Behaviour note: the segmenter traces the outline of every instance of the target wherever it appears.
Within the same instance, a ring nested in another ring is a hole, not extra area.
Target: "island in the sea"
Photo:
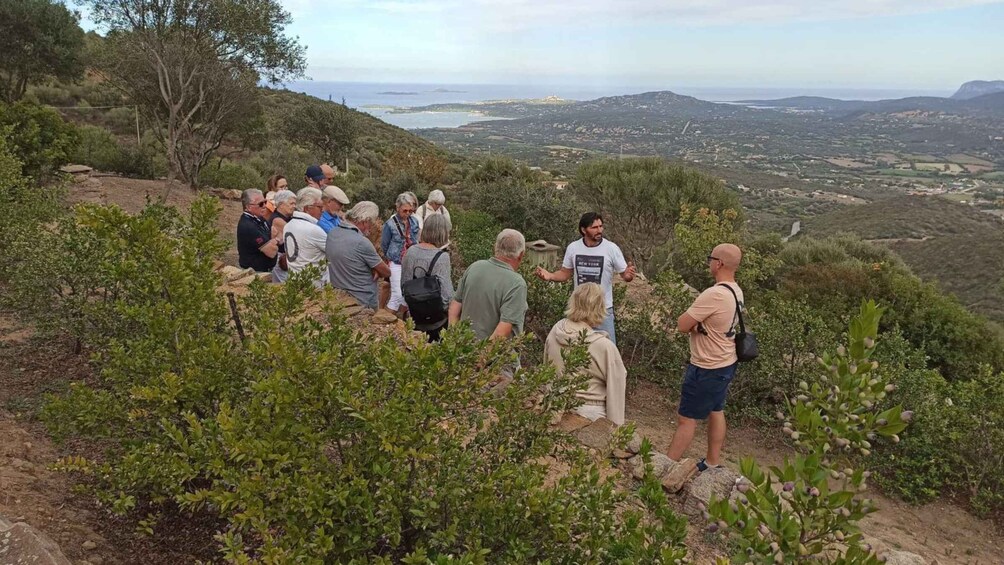
[[[461,90],[453,90],[445,88],[437,88],[435,89],[430,91],[430,92],[435,93],[467,93],[467,91]]]

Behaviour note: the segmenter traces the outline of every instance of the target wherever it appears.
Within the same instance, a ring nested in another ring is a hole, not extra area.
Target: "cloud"
[[[495,30],[511,29],[516,30],[559,25],[597,25],[644,23],[652,24],[721,25],[744,23],[768,24],[801,21],[823,21],[865,17],[907,15],[998,3],[1004,0],[696,0],[388,0],[365,3],[354,0],[336,0],[336,4],[349,5],[353,8],[393,14],[430,14],[455,23],[483,26]],[[307,3],[313,0],[296,0]]]

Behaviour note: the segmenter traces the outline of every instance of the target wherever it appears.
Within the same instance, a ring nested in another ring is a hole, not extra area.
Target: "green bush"
[[[0,105],[0,128],[7,128],[10,133],[9,141],[13,154],[22,163],[24,175],[37,177],[54,174],[60,166],[66,164],[78,140],[76,129],[73,125],[67,123],[53,110],[23,101],[12,105]]]
[[[136,128],[136,111],[134,107],[118,107],[109,109],[104,115],[103,119],[110,129],[121,134],[135,134]]]
[[[692,303],[693,298],[680,277],[671,271],[665,271],[652,281],[653,296],[647,300],[628,300],[626,296],[618,296],[617,292],[621,287],[615,286],[616,329],[619,349],[629,373],[663,385],[675,392],[680,384],[684,367],[689,360],[689,344],[686,336],[679,335],[676,330],[677,317]]]
[[[496,238],[502,227],[494,218],[485,212],[455,209],[451,211],[451,219],[452,227],[451,238],[459,253],[453,264],[455,272],[462,274],[464,269],[475,261],[492,257],[494,253],[494,246]]]
[[[76,101],[69,90],[60,86],[48,85],[38,85],[30,88],[28,92],[39,104],[55,106],[74,106]]]
[[[572,191],[558,189],[547,183],[541,174],[511,160],[503,158],[493,158],[482,163],[470,173],[464,182],[462,190],[471,208],[488,213],[502,226],[520,231],[528,241],[543,239],[553,244],[564,245],[578,237],[578,221],[582,210]]]
[[[823,368],[813,383],[800,381],[786,410],[776,415],[784,422],[782,429],[801,453],[766,471],[750,459],[742,460],[742,477],[735,486],[739,494],[735,500],[714,500],[704,512],[709,521],[708,531],[728,536],[736,545],[734,561],[746,563],[799,563],[818,557],[836,562],[876,564],[882,562],[864,541],[858,522],[877,508],[872,500],[860,497],[870,473],[862,468],[862,460],[869,457],[878,437],[888,438],[896,443],[913,415],[898,406],[879,412],[879,404],[897,387],[876,370],[880,365],[873,359],[882,309],[871,302],[862,305],[858,315],[851,321],[847,345],[838,347],[836,355],[828,353],[817,360]]]
[[[803,302],[786,299],[774,292],[749,293],[745,321],[757,335],[761,353],[757,359],[740,367],[736,378],[730,387],[729,406],[744,416],[763,422],[768,422],[778,407],[784,404],[788,392],[795,389],[800,381],[815,383],[819,372],[815,358],[817,353],[836,341],[839,336],[819,314]]]
[[[157,174],[157,167],[154,161],[147,152],[140,151],[133,146],[120,143],[110,131],[100,127],[87,125],[83,125],[78,127],[79,137],[79,142],[70,158],[75,162],[90,166],[100,171],[120,173],[129,176],[144,178],[154,178]]]
[[[952,492],[969,501],[971,507],[978,515],[987,516],[1004,510],[1004,427],[1004,374],[995,374],[985,367],[970,380],[947,383],[938,372],[923,369],[906,371],[898,382],[900,386],[893,396],[893,401],[910,401],[916,412],[916,422],[899,444],[882,449],[879,454],[880,487],[911,502],[928,502],[947,492]]]
[[[1004,370],[1004,340],[997,329],[985,318],[969,311],[953,297],[942,292],[936,285],[924,282],[913,274],[889,251],[853,238],[843,237],[824,240],[805,239],[785,247],[781,254],[782,264],[779,270],[780,287],[787,296],[802,300],[831,320],[845,319],[854,304],[867,297],[871,297],[890,308],[883,320],[883,331],[897,329],[916,347],[927,353],[929,367],[938,369],[947,380],[966,380],[979,373],[981,364],[987,363],[996,371]]]
[[[23,175],[23,164],[19,161],[9,140],[10,128],[0,128],[0,204],[14,221],[0,223],[0,254],[0,283],[9,282],[13,277],[26,276],[26,265],[38,260],[46,238],[47,231],[44,227],[57,219],[65,208],[65,191],[62,185],[52,183],[40,190],[31,180]],[[18,314],[24,309],[26,303],[37,299],[38,295],[44,293],[32,287],[36,281],[29,281],[27,285],[19,289],[6,286],[0,296],[0,308]],[[58,257],[49,256],[48,261],[59,261]],[[61,289],[66,293],[71,289]]]
[[[685,522],[670,511],[660,485],[649,477],[637,493],[618,489],[582,451],[549,425],[556,414],[575,405],[574,391],[582,385],[585,351],[573,350],[565,376],[557,377],[550,366],[525,372],[500,394],[487,389],[498,367],[513,357],[517,342],[478,342],[466,326],[453,327],[439,345],[360,335],[335,308],[318,317],[303,317],[307,300],[325,302],[306,274],[280,287],[256,283],[241,303],[246,340],[237,339],[211,260],[223,248],[214,231],[219,204],[208,197],[197,201],[188,219],[157,205],[134,217],[113,208],[85,207],[72,223],[92,238],[89,299],[72,303],[83,323],[69,328],[93,348],[97,377],[92,384],[74,383],[67,394],[51,398],[43,417],[56,438],[99,438],[106,452],[65,457],[57,467],[89,476],[88,486],[111,511],[122,514],[175,504],[192,514],[216,517],[225,523],[216,537],[223,560],[231,562],[515,563],[536,562],[670,563],[684,557]],[[548,459],[564,465],[568,471],[553,477]],[[45,286],[52,302],[63,299],[54,286]],[[156,516],[148,514],[140,528],[155,528]],[[55,270],[73,269],[77,258],[70,258]],[[36,271],[36,280],[53,274]]]
[[[608,225],[609,237],[620,244],[628,256],[634,260],[642,271],[656,273],[651,262],[657,248],[672,238],[675,226],[685,208],[693,210],[707,209],[719,213],[732,210],[734,214],[732,219],[737,225],[741,220],[741,208],[736,194],[727,189],[721,181],[693,169],[671,164],[659,158],[634,158],[630,159],[604,159],[589,162],[579,167],[571,187],[584,207],[603,213]]]
[[[247,164],[253,167],[261,177],[266,179],[274,174],[281,174],[287,177],[289,184],[294,190],[304,186],[303,178],[307,167],[320,162],[320,158],[308,150],[281,140],[273,140],[263,149],[247,160]]]
[[[205,187],[242,190],[250,188],[256,188],[263,189],[267,180],[258,170],[247,164],[223,159],[209,163],[200,170],[199,177],[199,185]],[[298,185],[290,182],[291,189],[296,190]]]

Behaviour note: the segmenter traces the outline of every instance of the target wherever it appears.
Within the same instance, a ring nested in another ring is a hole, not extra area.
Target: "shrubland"
[[[114,208],[82,206],[67,214],[59,188],[40,190],[24,174],[51,171],[76,150],[74,135],[93,138],[96,153],[109,139],[93,130],[61,136],[61,121],[35,138],[16,138],[9,122],[0,152],[2,200],[17,221],[3,225],[4,300],[47,331],[69,334],[94,355],[95,383],[77,385],[50,403],[44,417],[56,436],[97,438],[109,451],[64,461],[64,468],[82,472],[99,500],[118,513],[152,512],[142,526],[156,529],[156,516],[180,509],[220,519],[219,546],[227,559],[294,559],[500,562],[531,559],[573,563],[587,554],[646,560],[678,558],[683,524],[668,512],[656,484],[625,494],[549,426],[550,416],[570,405],[573,386],[540,367],[539,342],[564,309],[569,287],[544,283],[524,272],[530,287],[529,335],[519,348],[485,346],[459,330],[437,351],[425,345],[358,339],[335,310],[315,322],[303,317],[304,300],[324,300],[298,281],[280,290],[256,287],[240,307],[251,336],[245,343],[234,336],[211,263],[224,246],[211,228],[217,205],[201,199],[186,215],[154,204],[135,217]],[[762,341],[762,358],[740,369],[729,404],[745,420],[763,423],[779,408],[793,410],[790,430],[822,440],[834,432],[808,414],[832,409],[816,360],[855,318],[872,316],[883,338],[854,362],[879,361],[871,377],[897,386],[882,399],[870,384],[863,413],[850,400],[838,413],[871,418],[902,404],[914,410],[914,423],[893,443],[873,443],[862,427],[876,484],[909,500],[928,500],[945,491],[962,496],[978,514],[1001,512],[1003,403],[1000,336],[988,322],[918,279],[890,251],[850,237],[798,240],[782,246],[776,239],[748,233],[733,211],[683,205],[680,209],[648,302],[629,300],[618,291],[618,338],[630,373],[676,387],[688,354],[686,340],[671,329],[692,298],[683,283],[705,287],[704,256],[712,243],[731,240],[749,251],[743,280],[750,322]],[[548,188],[536,172],[499,159],[476,165],[457,188],[459,206],[452,206],[457,269],[490,255],[495,233],[509,222],[519,222],[528,237],[571,238],[583,203],[572,194]],[[833,459],[813,458],[813,446],[805,442],[806,455],[774,473],[743,463],[751,485],[808,481],[808,471],[846,473]],[[527,379],[499,397],[481,390],[495,364],[522,352]],[[346,177],[348,190],[380,194],[427,187],[415,171],[403,170],[390,180]],[[867,505],[815,501],[810,489],[796,494],[814,524],[825,524],[825,512],[863,514]],[[798,553],[787,516],[767,524],[776,543]],[[306,154],[278,142],[265,148],[292,160]],[[546,469],[553,457],[571,470],[556,483]],[[44,124],[53,116],[31,107],[13,113]],[[858,309],[868,297],[886,309],[882,317]],[[852,379],[851,365],[831,356],[841,379]],[[544,382],[558,383],[544,400],[535,396]],[[723,509],[728,531],[746,535],[732,520]],[[499,192],[522,185],[523,199]],[[789,405],[800,393],[817,404]],[[621,228],[615,217],[607,221],[611,234]],[[262,163],[246,162],[263,176]]]
[[[783,465],[764,469],[750,458],[743,459],[740,467],[743,475],[736,484],[737,495],[730,500],[714,500],[704,510],[710,533],[727,536],[735,545],[734,561],[748,563],[795,563],[812,558],[832,563],[880,563],[880,559],[865,542],[857,522],[877,509],[873,501],[860,495],[871,473],[862,466],[880,437],[897,441],[913,415],[898,405],[880,412],[879,405],[896,386],[876,370],[880,364],[870,358],[875,349],[882,309],[867,301],[851,321],[847,343],[819,358],[814,378],[800,383],[777,416],[783,423],[782,430],[791,440],[797,451],[797,455],[785,459]]]
[[[233,562],[327,561],[389,563],[634,562],[671,563],[684,556],[684,521],[670,512],[659,484],[651,478],[633,493],[600,476],[598,464],[549,425],[555,415],[571,407],[583,377],[573,369],[560,378],[546,366],[529,370],[501,393],[490,389],[496,367],[514,357],[518,343],[479,343],[465,326],[452,329],[443,343],[432,347],[421,339],[375,339],[360,334],[331,306],[322,315],[304,316],[307,302],[327,303],[306,277],[295,277],[284,287],[255,284],[239,306],[248,338],[237,337],[212,262],[223,246],[212,227],[220,205],[208,197],[198,200],[186,216],[155,204],[133,217],[114,207],[81,206],[43,234],[49,241],[10,284],[18,298],[34,293],[51,306],[47,328],[76,335],[93,355],[94,381],[73,383],[66,394],[51,399],[42,416],[55,437],[96,439],[103,449],[62,459],[59,468],[81,474],[88,488],[110,512],[137,515],[139,530],[155,532],[162,515],[177,511],[219,519],[216,541],[222,559]],[[570,354],[569,368],[581,367],[586,359],[581,349]],[[555,476],[554,464],[568,470]]]

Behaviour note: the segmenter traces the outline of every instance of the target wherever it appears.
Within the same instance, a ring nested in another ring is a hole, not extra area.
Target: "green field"
[[[943,198],[956,203],[961,203],[970,201],[974,196],[970,194],[958,193],[949,193],[947,194],[939,195]]]
[[[876,172],[883,175],[906,177],[930,177],[933,173],[930,171],[920,171],[909,169],[903,169],[887,168],[885,169],[880,169]]]

